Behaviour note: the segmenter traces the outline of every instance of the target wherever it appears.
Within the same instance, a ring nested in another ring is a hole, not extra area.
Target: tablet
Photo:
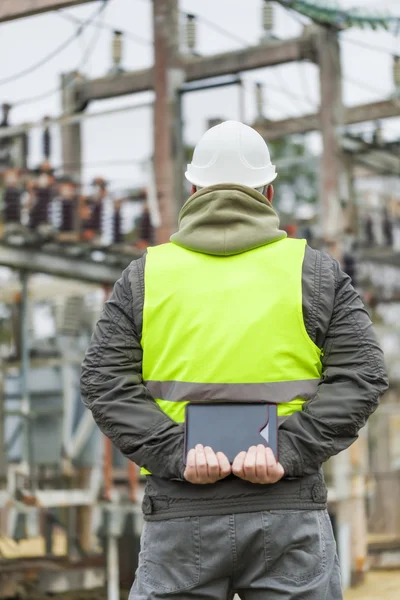
[[[257,403],[236,403],[214,402],[208,403],[203,402],[199,403],[189,403],[186,407],[184,461],[186,465],[187,453],[198,444],[209,446],[216,452],[221,451],[226,455],[231,464],[237,455],[242,451],[246,451],[252,446],[262,444],[271,448],[278,461],[278,445],[277,441],[278,431],[277,406],[273,404]]]

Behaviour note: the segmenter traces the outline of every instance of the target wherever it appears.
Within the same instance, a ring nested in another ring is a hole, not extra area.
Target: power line
[[[245,47],[249,46],[248,42],[216,23],[200,15],[195,14],[196,18],[201,22],[214,29],[229,38]],[[302,102],[306,102],[314,107],[315,103],[308,97],[308,92],[305,99],[299,95],[293,94],[290,90],[286,88],[286,82],[283,77],[280,71],[273,70],[273,72],[275,79],[279,80],[283,88],[275,87],[276,90],[286,95],[291,103],[294,105],[292,98],[296,98]],[[271,89],[273,89],[272,85],[268,84]],[[181,10],[185,16],[187,13]],[[298,109],[297,104],[294,108]]]
[[[48,126],[55,125],[63,125],[81,122],[86,120],[134,110],[152,108],[153,106],[153,102],[143,102],[116,108],[109,109],[92,113],[77,113],[69,115],[64,115],[54,118],[50,118],[46,121]],[[21,134],[35,128],[43,128],[43,121],[35,121],[37,122],[26,123],[22,125],[5,127],[0,128],[0,138]]]
[[[94,14],[81,25],[78,28],[75,33],[49,54],[44,57],[37,63],[13,75],[0,80],[0,85],[4,85],[32,73],[32,72],[45,65],[66,48],[80,35],[86,26],[102,12],[108,0],[102,0],[102,5],[96,10]]]
[[[41,93],[21,100],[13,103],[12,105],[16,107],[28,104],[34,103],[52,96],[62,91],[61,85]],[[79,71],[85,66],[93,52],[97,43],[99,30],[97,30],[91,41],[88,45],[79,64],[75,70]],[[105,0],[101,6],[99,12],[93,18],[99,17],[102,12],[106,8],[108,0]],[[81,27],[86,22],[79,20]],[[93,24],[95,23],[97,24],[96,20]],[[89,25],[93,23],[88,23]],[[99,24],[101,25],[101,21]]]
[[[202,22],[209,27],[220,33],[226,37],[229,38],[237,43],[241,44],[243,46],[248,47],[249,45],[247,41],[233,33],[211,20],[201,15],[195,14],[195,17],[201,22]],[[184,15],[188,14],[186,12],[182,11]],[[190,13],[193,14],[195,13]]]
[[[268,93],[268,89],[272,90],[277,93],[283,95],[287,98],[288,91],[282,88],[267,81],[268,82],[263,82]],[[281,106],[278,110],[278,108],[268,103],[267,106],[268,111],[275,111],[275,113],[280,115],[280,118],[282,118],[282,111],[286,116],[288,118],[292,118],[296,117],[296,114],[290,113],[288,114],[284,109],[283,111]],[[249,88],[248,90],[247,84],[255,84],[257,80],[241,78],[244,84],[244,89],[247,94],[252,97],[254,102],[254,97]],[[300,100],[304,100],[303,97],[294,93],[292,94],[293,98],[297,98]],[[291,102],[292,106],[295,105]]]
[[[274,77],[280,81],[282,85],[281,89],[277,87],[276,90],[280,92],[285,94],[288,98],[293,106],[298,110],[298,105],[293,101],[296,99],[301,102],[310,104],[315,108],[315,104],[308,98],[308,92],[306,92],[306,97],[294,93],[287,88],[287,84],[281,72],[277,69],[278,70],[273,70]],[[271,89],[274,88],[270,85]]]
[[[109,166],[126,166],[139,165],[145,162],[146,158],[130,158],[126,159],[120,158],[119,159],[99,160],[91,162],[67,163],[54,167],[53,166],[54,170],[62,170],[66,167],[75,167],[80,166],[88,168],[93,168]]]
[[[152,41],[142,37],[132,32],[110,24],[105,23],[93,22],[90,26],[111,31],[117,30],[122,32],[127,39],[139,44],[148,46],[152,45]],[[82,24],[84,21],[74,16],[64,12],[57,11],[58,16],[64,19],[76,24]]]
[[[382,90],[368,83],[361,81],[349,76],[345,75],[344,74],[343,79],[346,81],[360,88],[374,93],[380,96],[382,96]]]
[[[13,103],[13,107],[17,107],[28,104],[34,103],[44,99],[48,97],[50,97],[61,91],[61,87],[57,86],[56,88],[51,88],[51,89],[37,95],[22,99]]]
[[[99,27],[94,33],[91,39],[84,52],[80,64],[76,71],[80,71],[87,63],[90,58],[92,53],[96,47],[101,31]],[[105,9],[108,5],[108,0],[105,0],[101,6],[99,12],[96,16],[96,18],[100,18],[104,19]],[[97,23],[97,21],[93,21],[93,23]],[[104,21],[99,21],[100,23]]]
[[[384,47],[353,39],[342,36],[340,36],[340,41],[343,42],[352,44],[361,47],[379,52],[383,53],[386,55],[390,54],[391,55],[396,54],[396,52]]]

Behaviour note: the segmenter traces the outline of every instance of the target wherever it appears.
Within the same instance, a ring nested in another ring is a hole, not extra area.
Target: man
[[[375,339],[369,318],[349,279],[330,256],[307,247],[303,240],[287,239],[272,207],[274,170],[266,144],[254,130],[240,123],[229,121],[210,129],[198,143],[185,177],[193,184],[192,195],[181,210],[178,232],[171,237],[171,243],[149,249],[147,255],[131,264],[117,283],[99,321],[83,365],[82,395],[101,429],[127,457],[145,469],[148,476],[143,508],[145,519],[138,570],[131,594],[132,600],[227,599],[237,591],[243,600],[338,600],[342,597],[336,548],[326,507],[327,495],[320,464],[350,445],[375,408],[387,382],[382,353]],[[265,401],[277,403],[280,420],[278,460],[261,445],[239,454],[231,466],[224,455],[202,446],[191,449],[184,467],[184,409],[189,400]]]

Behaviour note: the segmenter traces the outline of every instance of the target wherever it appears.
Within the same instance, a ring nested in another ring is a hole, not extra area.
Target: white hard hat
[[[187,167],[185,175],[188,181],[198,187],[207,187],[213,185],[226,183],[243,185],[253,188],[258,188],[270,183],[277,177],[276,168],[272,165],[268,148],[263,138],[252,128],[238,121],[226,121],[208,130],[199,141],[195,148],[192,161]]]

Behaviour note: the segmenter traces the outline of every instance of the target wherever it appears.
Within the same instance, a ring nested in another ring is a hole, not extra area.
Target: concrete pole
[[[20,327],[20,348],[21,354],[20,377],[21,401],[21,411],[23,422],[23,432],[24,430],[22,456],[28,468],[29,476],[29,486],[31,491],[34,491],[36,487],[34,454],[32,430],[31,411],[31,405],[29,389],[29,341],[28,294],[28,283],[29,277],[26,271],[21,271],[20,275],[21,283]]]
[[[7,459],[5,437],[5,425],[4,402],[4,375],[0,381],[0,491],[1,491],[6,482],[7,469],[6,465],[7,463]],[[1,520],[0,522],[0,531],[1,529]]]
[[[320,124],[323,144],[321,188],[322,229],[324,239],[330,253],[340,262],[343,254],[345,219],[341,204],[341,183],[345,174],[343,157],[340,146],[339,129],[344,122],[344,114],[342,101],[340,49],[336,31],[328,27],[318,27],[317,43],[320,71],[320,89],[321,93]],[[365,476],[367,444],[359,439],[352,447],[333,458],[334,485],[337,498],[336,507],[336,515],[338,527],[338,546],[344,588],[361,580],[366,567],[367,545],[367,529],[365,499]]]
[[[82,148],[81,139],[81,129],[80,122],[70,123],[61,126],[62,153],[62,157],[64,174],[71,175],[79,184],[81,176]],[[62,111],[63,115],[69,115],[75,113],[77,109],[76,101],[77,89],[77,72],[70,72],[61,76],[62,90]]]
[[[343,213],[340,203],[340,189],[341,153],[338,129],[343,123],[344,115],[342,102],[340,48],[336,32],[328,27],[319,27],[317,34],[317,45],[320,70],[320,94],[321,98],[320,115],[320,125],[323,144],[323,151],[321,163],[321,201],[322,231],[323,237],[332,255],[340,260],[342,251],[341,247],[342,243],[344,222]]]
[[[365,576],[365,572],[368,567],[367,563],[368,553],[368,526],[366,500],[366,474],[369,469],[368,452],[368,425],[360,432],[358,440],[350,447],[351,479],[351,503],[352,533],[351,539],[352,549],[351,580],[351,585],[357,585],[363,582]]]
[[[118,541],[117,537],[113,535],[109,535],[107,539],[107,600],[119,600],[120,596],[119,591],[119,562]]]
[[[178,0],[153,0],[154,55],[154,88],[156,96],[154,112],[154,168],[158,203],[161,219],[161,224],[156,233],[156,243],[165,243],[176,228],[178,211],[183,202],[182,185],[182,160],[183,154],[182,143],[180,95],[179,90],[184,79],[184,71],[180,68],[179,59]]]
[[[357,195],[355,187],[354,162],[352,158],[347,156],[344,162],[344,172],[346,181],[347,193],[346,227],[353,240],[357,239],[359,230]]]

